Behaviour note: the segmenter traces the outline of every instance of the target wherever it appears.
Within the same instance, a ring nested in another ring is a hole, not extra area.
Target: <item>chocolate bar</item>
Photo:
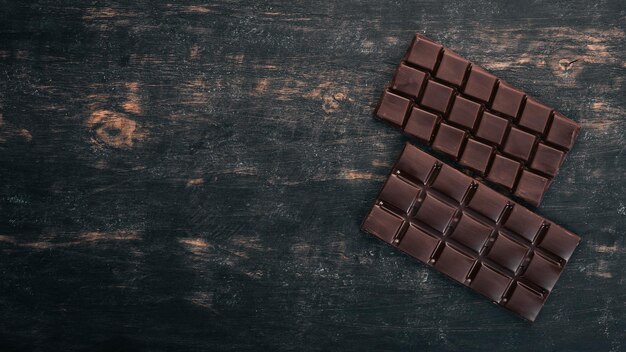
[[[547,220],[510,200],[483,184],[407,143],[401,155],[362,225],[362,229],[485,296],[493,302],[510,310],[531,321],[535,319],[580,240],[578,236]]]
[[[538,206],[567,153],[572,147],[579,131],[578,124],[515,88],[448,49],[422,36],[417,35],[396,71],[391,83],[385,90],[376,109],[376,115],[402,129],[406,133],[427,143],[434,149],[449,155],[462,165],[471,169],[492,182],[501,186],[532,205]]]

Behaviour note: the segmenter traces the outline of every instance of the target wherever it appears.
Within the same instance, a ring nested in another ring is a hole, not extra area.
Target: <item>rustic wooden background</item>
[[[0,350],[133,350],[137,351],[230,350],[408,350],[623,351],[626,347],[626,295],[624,286],[626,211],[626,68],[625,39],[626,5],[622,0],[509,2],[505,1],[318,1],[47,1],[0,1]],[[372,117],[373,106],[415,31],[429,35],[582,123],[582,134],[538,212],[581,235],[583,241],[535,324],[527,323],[360,231],[358,226],[406,139],[396,130]]]

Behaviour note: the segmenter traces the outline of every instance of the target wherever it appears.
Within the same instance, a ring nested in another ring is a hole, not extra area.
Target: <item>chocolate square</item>
[[[504,226],[508,229],[525,238],[532,242],[535,238],[543,222],[542,218],[520,205],[516,205],[512,210],[509,216],[506,220]]]
[[[522,277],[549,291],[551,291],[559,277],[563,268],[557,263],[549,259],[545,258],[539,253],[535,253],[530,262]]]
[[[455,212],[454,208],[430,195],[427,195],[419,209],[415,217],[418,220],[426,224],[432,228],[442,233],[443,233]]]
[[[560,167],[565,156],[565,153],[561,151],[546,145],[542,143],[539,143],[532,162],[530,167],[536,170],[543,172],[552,176],[556,175]]]
[[[436,65],[439,55],[443,48],[442,46],[424,38],[418,35],[413,42],[408,54],[407,61],[411,63],[422,67],[430,71],[433,71]]]
[[[535,320],[545,301],[545,297],[538,293],[518,283],[512,295],[508,300],[506,307],[511,310],[517,313],[523,317],[531,321]]]
[[[508,199],[495,191],[482,184],[480,184],[468,204],[468,207],[477,211],[488,218],[494,221],[497,221],[508,203]]]
[[[554,143],[560,146],[569,150],[573,145],[579,130],[579,126],[573,121],[568,119],[560,113],[554,112],[554,117],[547,136],[547,141]]]
[[[496,83],[499,80],[493,75],[476,66],[472,66],[466,83],[463,92],[468,95],[484,102],[488,102],[491,96]]]
[[[520,108],[525,95],[524,93],[520,91],[501,81],[500,81],[493,101],[491,105],[492,109],[496,111],[504,114],[513,118],[517,117]]]
[[[520,125],[540,133],[544,132],[549,119],[552,112],[552,109],[540,103],[532,98],[528,97],[526,101],[525,106],[521,115],[519,122]]]
[[[405,213],[409,211],[412,205],[421,190],[401,179],[396,175],[392,175],[385,184],[378,198],[384,203],[393,205]]]
[[[426,107],[430,108],[439,112],[445,114],[454,92],[452,88],[439,83],[432,80],[427,80],[426,87],[424,93],[421,99],[421,104]]]
[[[501,145],[508,127],[509,123],[507,119],[497,116],[485,111],[482,115],[476,135],[477,136],[498,145]]]
[[[472,101],[467,99],[460,96],[456,96],[452,105],[452,107],[448,117],[448,120],[455,123],[468,128],[468,129],[473,130],[475,126],[481,111],[481,105]]]
[[[569,260],[573,252],[577,246],[580,240],[577,236],[559,226],[551,223],[549,228],[542,240],[540,242],[538,246],[549,251],[557,255],[565,260]]]
[[[513,127],[510,131],[505,144],[504,148],[504,152],[524,160],[528,160],[535,142],[536,138],[534,135],[528,133]]]
[[[459,282],[464,283],[469,272],[474,262],[474,259],[455,249],[447,245],[446,245],[434,265],[438,270]]]
[[[525,200],[530,204],[537,207],[541,202],[546,191],[549,186],[551,181],[544,177],[524,169],[514,194],[519,197]]]
[[[509,284],[512,279],[485,265],[482,265],[473,280],[470,286],[477,291],[495,302],[499,302]]]
[[[442,122],[434,139],[432,146],[435,149],[445,153],[455,158],[458,158],[461,149],[467,133],[460,129],[456,128]]]
[[[403,219],[391,213],[376,205],[374,206],[363,224],[363,229],[373,234],[387,243],[391,243],[394,237],[400,228],[403,222]]]
[[[503,156],[499,154],[496,154],[493,161],[490,169],[487,176],[487,179],[493,182],[508,188],[512,189],[514,185],[521,166],[519,162],[516,161]]]
[[[487,257],[492,260],[513,272],[516,271],[522,262],[528,250],[528,247],[522,245],[512,240],[502,233],[498,233],[497,237],[493,245],[488,252]]]
[[[404,123],[405,117],[411,103],[409,99],[403,97],[385,90],[382,98],[377,110],[376,113],[379,117],[386,120],[394,125],[402,127]]]
[[[468,139],[462,155],[460,159],[460,164],[466,166],[482,173],[486,171],[490,160],[493,153],[493,147],[487,145],[477,141],[477,140],[471,138]]]
[[[431,171],[437,159],[411,145],[407,145],[403,151],[396,165],[397,168],[424,183]]]
[[[424,72],[408,66],[402,63],[398,68],[395,74],[392,84],[392,88],[417,98],[421,90],[428,74]]]
[[[469,66],[469,62],[450,50],[445,50],[435,76],[440,79],[457,86],[461,85],[464,79],[466,73]]]
[[[447,165],[442,165],[441,169],[432,185],[432,187],[442,192],[460,203],[472,183],[472,179],[468,176],[453,168]]]
[[[405,234],[398,245],[401,250],[427,264],[429,260],[439,241],[439,240],[410,224]]]
[[[451,235],[451,238],[465,245],[473,250],[477,253],[480,251],[491,232],[491,228],[468,215],[464,214],[455,228]]]
[[[421,109],[417,107],[413,107],[410,115],[405,126],[404,131],[409,134],[430,143],[435,129],[440,120],[439,116]]]

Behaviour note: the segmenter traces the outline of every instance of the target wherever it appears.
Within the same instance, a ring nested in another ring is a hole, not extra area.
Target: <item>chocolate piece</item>
[[[438,131],[432,144],[433,148],[441,151],[456,158],[457,158],[461,150],[464,141],[466,136],[466,132],[460,129],[456,128],[444,123],[441,123]]]
[[[438,111],[440,113],[445,113],[454,93],[453,89],[449,87],[431,80],[429,80],[426,85],[425,91],[421,100],[421,105],[434,110]]]
[[[377,110],[377,114],[382,118],[398,126],[403,126],[406,113],[412,102],[408,99],[388,91],[386,91],[381,99],[380,104]]]
[[[525,161],[529,159],[533,147],[536,139],[534,135],[523,131],[516,128],[511,128],[506,143],[504,147],[504,151],[508,154],[524,160]]]
[[[485,296],[493,302],[510,310],[531,321],[535,319],[578,243],[580,238],[499,194],[481,183],[443,163],[408,143],[401,155],[362,226],[364,230]]]
[[[457,86],[461,85],[463,81],[468,68],[469,68],[469,62],[450,50],[446,50],[443,55],[435,76],[437,78]]]
[[[460,164],[468,167],[477,171],[481,173],[485,173],[492,155],[494,148],[490,146],[477,141],[473,139],[468,139],[466,146],[460,159]]]
[[[529,170],[523,170],[519,181],[514,193],[517,196],[528,201],[530,203],[534,205],[540,204],[547,189],[551,182],[549,179],[528,171]]]
[[[494,111],[499,112],[513,118],[517,117],[518,112],[520,108],[525,97],[524,93],[520,91],[501,81],[500,81],[491,107]]]
[[[520,169],[520,163],[514,160],[508,158],[501,155],[496,155],[494,159],[490,170],[487,176],[488,180],[512,190],[514,186]]]
[[[403,64],[401,64],[398,68],[393,80],[392,84],[392,88],[401,92],[412,96],[413,97],[418,97],[427,76],[428,75],[424,72]]]
[[[412,225],[409,225],[406,232],[403,237],[403,241],[398,244],[399,248],[414,257],[424,262],[427,262],[436,248],[439,242],[437,238],[432,236]]]
[[[579,126],[575,122],[556,112],[555,111],[554,117],[547,136],[546,140],[568,150],[573,146],[579,130]]]
[[[538,206],[576,138],[579,130],[578,124],[541,103],[430,39],[417,35],[398,68],[390,85],[383,95],[376,111],[377,116],[403,129],[406,133],[427,143],[437,150],[450,156],[487,179],[500,185],[532,205]],[[513,167],[509,171],[503,167]]]
[[[531,98],[527,98],[523,111],[520,118],[519,125],[528,128],[533,131],[540,133],[544,133],[547,124],[553,110]]]
[[[555,176],[565,156],[565,153],[559,150],[546,145],[539,142],[535,155],[531,164],[531,168],[541,171],[551,176]]]
[[[413,107],[411,113],[404,129],[407,134],[414,136],[429,143],[434,135],[435,129],[438,125],[440,121],[440,117],[438,115],[428,112],[417,107]]]
[[[455,99],[448,117],[448,121],[456,123],[471,130],[475,127],[476,123],[481,112],[481,105],[468,99],[458,96]]]
[[[472,66],[469,76],[463,91],[467,95],[477,99],[485,103],[489,101],[495,86],[498,81],[498,79],[493,75],[476,66]]]
[[[476,135],[477,136],[498,146],[502,145],[509,123],[507,119],[500,117],[488,112],[484,112],[478,129]]]
[[[429,71],[433,71],[438,62],[440,53],[443,49],[443,46],[432,41],[422,36],[416,36],[408,54],[406,57],[406,61],[421,67]]]
[[[486,225],[482,224],[479,220],[477,220],[470,215],[463,215],[460,219],[456,227],[450,236],[455,240],[474,250],[474,252],[478,253],[490,236],[492,229]]]

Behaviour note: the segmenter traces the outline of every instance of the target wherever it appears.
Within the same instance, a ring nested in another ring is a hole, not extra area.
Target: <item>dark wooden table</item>
[[[0,350],[133,350],[138,351],[231,350],[406,350],[625,351],[625,342],[626,108],[626,4],[622,1],[538,1],[522,5],[507,1],[340,1],[263,1],[163,2],[125,1],[0,1]],[[358,226],[406,139],[396,130],[372,117],[373,106],[415,31],[427,34],[582,123],[581,134],[538,212],[581,235],[584,239],[535,324],[529,324],[360,231]]]

